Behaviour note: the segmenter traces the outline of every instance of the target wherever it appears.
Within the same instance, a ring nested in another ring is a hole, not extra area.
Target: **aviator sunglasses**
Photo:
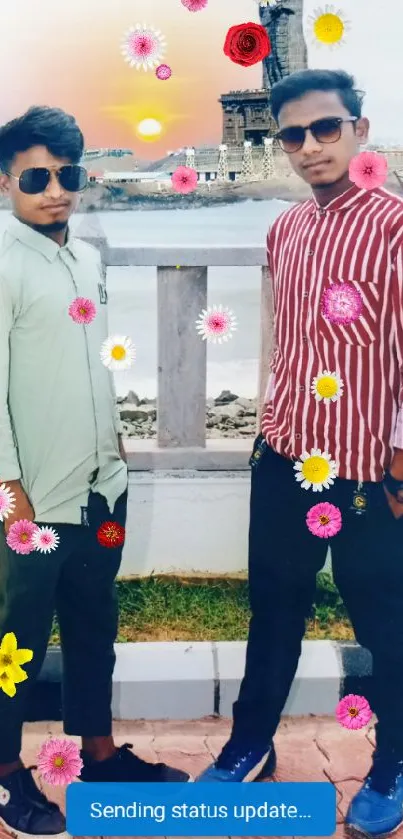
[[[307,131],[310,131],[313,136],[318,143],[336,143],[341,137],[343,123],[351,123],[357,121],[357,117],[352,116],[347,118],[335,117],[324,118],[316,120],[306,127],[300,126],[291,126],[283,129],[273,136],[285,153],[290,154],[300,150],[304,144]]]
[[[22,171],[19,177],[9,172],[4,173],[18,181],[20,191],[29,195],[34,195],[44,192],[49,184],[51,179],[51,170],[41,167],[33,167]],[[54,173],[63,189],[73,193],[85,190],[88,184],[88,176],[87,171],[84,167],[77,165],[64,165]]]

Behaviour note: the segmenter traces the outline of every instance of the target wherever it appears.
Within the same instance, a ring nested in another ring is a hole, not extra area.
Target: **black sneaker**
[[[81,751],[81,755],[84,765],[81,771],[80,780],[86,782],[187,782],[191,780],[189,774],[185,772],[166,765],[162,763],[152,764],[141,759],[131,752],[132,744],[125,744],[118,748],[116,754],[107,760],[95,761]]]
[[[65,819],[58,806],[46,798],[37,787],[32,776],[31,771],[34,767],[20,769],[5,777],[0,777],[0,825],[10,832],[13,839],[32,839],[32,837],[54,837],[54,839],[68,839],[69,835],[66,831],[66,824]]]

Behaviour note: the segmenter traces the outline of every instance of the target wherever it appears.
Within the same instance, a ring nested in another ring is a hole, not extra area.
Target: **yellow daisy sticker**
[[[301,459],[294,464],[295,475],[297,482],[301,483],[301,488],[308,489],[312,488],[313,492],[322,492],[323,489],[329,489],[337,476],[336,467],[336,463],[332,460],[330,455],[317,449],[311,449],[311,453],[305,452],[301,457]]]
[[[16,690],[15,685],[24,681],[28,678],[27,674],[20,666],[31,661],[33,657],[33,651],[28,649],[18,649],[17,639],[14,633],[7,633],[3,638],[0,645],[0,689],[10,697],[15,696]]]
[[[335,7],[326,5],[324,8],[318,8],[314,10],[313,15],[308,16],[308,23],[311,29],[313,43],[327,46],[332,48],[340,46],[345,43],[345,33],[350,29],[350,24],[344,17],[341,10],[336,10]]]
[[[129,369],[132,365],[136,357],[136,353],[134,345],[130,338],[126,336],[116,335],[106,339],[102,345],[100,354],[103,364],[112,371],[116,371]]]
[[[311,391],[317,401],[324,401],[325,403],[336,402],[343,394],[344,383],[342,379],[338,377],[336,373],[325,370],[312,380]]]

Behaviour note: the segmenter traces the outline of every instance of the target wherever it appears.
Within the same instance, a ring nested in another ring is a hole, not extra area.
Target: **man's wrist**
[[[383,481],[384,485],[387,490],[399,503],[403,504],[403,477],[401,478],[394,476],[390,470],[386,470]]]

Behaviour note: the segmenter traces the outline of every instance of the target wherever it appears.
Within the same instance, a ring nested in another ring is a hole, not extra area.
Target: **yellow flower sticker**
[[[345,43],[345,35],[351,25],[344,17],[341,10],[337,10],[332,6],[325,5],[325,8],[318,8],[314,10],[313,15],[308,16],[308,23],[311,29],[312,39],[313,43],[317,45],[325,45],[332,48],[340,46]]]
[[[0,645],[0,689],[9,696],[12,697],[16,695],[16,689],[15,685],[24,681],[28,678],[27,673],[22,669],[21,665],[30,662],[33,657],[33,651],[28,649],[18,649],[17,638],[13,632],[5,634]]]
[[[311,391],[317,401],[323,401],[326,403],[335,402],[342,396],[344,385],[343,380],[334,372],[325,370],[312,380]]]
[[[293,465],[296,472],[295,479],[301,484],[301,488],[308,489],[312,488],[313,492],[322,492],[323,489],[329,489],[337,475],[336,468],[336,463],[332,460],[330,455],[317,449],[311,449],[310,453],[306,452],[300,457],[302,458]]]

